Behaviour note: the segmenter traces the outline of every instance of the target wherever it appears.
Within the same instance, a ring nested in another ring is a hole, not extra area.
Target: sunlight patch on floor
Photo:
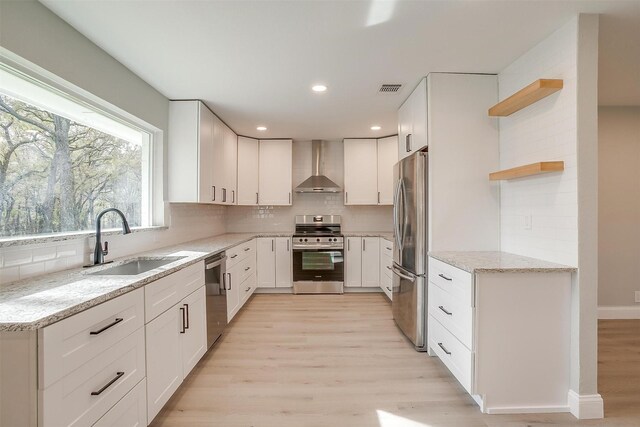
[[[407,419],[397,415],[381,410],[376,410],[379,422],[380,427],[431,427],[430,425]]]

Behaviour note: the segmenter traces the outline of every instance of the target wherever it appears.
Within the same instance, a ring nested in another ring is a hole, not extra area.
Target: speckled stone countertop
[[[456,251],[435,251],[427,253],[430,257],[439,260],[470,273],[517,273],[540,272],[576,272],[576,268],[537,259],[504,252],[494,251],[460,252]]]
[[[343,232],[344,237],[378,237],[383,238],[391,242],[393,242],[393,233],[389,232]]]
[[[234,233],[198,240],[158,249],[119,259],[107,265],[88,269],[78,268],[58,272],[16,282],[0,288],[0,331],[15,331],[39,329],[138,288],[146,284],[228,249],[257,237],[290,237],[292,233]],[[160,257],[169,256],[183,256],[184,258],[135,276],[111,276],[89,275],[97,271],[119,265],[138,257]]]

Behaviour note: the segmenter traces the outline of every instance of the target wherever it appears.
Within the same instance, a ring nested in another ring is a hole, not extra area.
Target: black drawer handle
[[[251,289],[251,287],[247,287],[245,291],[246,292],[250,291]]]
[[[232,259],[237,257],[238,256],[236,253],[234,256],[233,254],[230,258]]]
[[[93,396],[97,396],[104,392],[107,389],[112,385],[124,375],[124,372],[117,372],[116,376],[100,389],[97,391],[91,392],[92,397]]]
[[[244,251],[249,251],[250,249],[250,247],[246,248],[245,247]]]
[[[439,306],[438,308],[446,314],[450,316],[452,315],[452,312],[447,311],[443,306]]]
[[[247,267],[243,270],[246,271],[250,270],[251,267]]]
[[[386,287],[386,289],[390,292],[393,290],[389,287]]]
[[[123,321],[123,318],[116,318],[113,322],[96,331],[92,331],[91,330],[90,335],[97,335],[105,331]]]
[[[447,350],[443,345],[442,343],[438,343],[438,345],[447,355],[451,355],[452,353]]]
[[[446,276],[443,274],[439,274],[439,278],[440,277],[448,281],[452,281],[452,278],[450,278]]]

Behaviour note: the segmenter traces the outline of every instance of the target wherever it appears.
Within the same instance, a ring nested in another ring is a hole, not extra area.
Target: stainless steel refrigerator
[[[413,343],[418,351],[427,351],[427,291],[428,211],[428,153],[418,152],[397,163],[394,167],[394,236],[395,240],[394,251],[392,309],[395,322],[402,331]]]

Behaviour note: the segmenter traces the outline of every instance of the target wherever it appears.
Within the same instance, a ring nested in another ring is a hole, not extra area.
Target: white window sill
[[[95,237],[95,231],[78,231],[76,232],[57,233],[27,236],[17,236],[5,238],[0,238],[0,248],[47,243],[71,240],[75,240],[85,238]],[[134,233],[152,231],[165,230],[169,228],[168,226],[149,226],[145,227],[132,227],[131,230]],[[122,234],[122,228],[114,228],[100,231],[103,236]]]

